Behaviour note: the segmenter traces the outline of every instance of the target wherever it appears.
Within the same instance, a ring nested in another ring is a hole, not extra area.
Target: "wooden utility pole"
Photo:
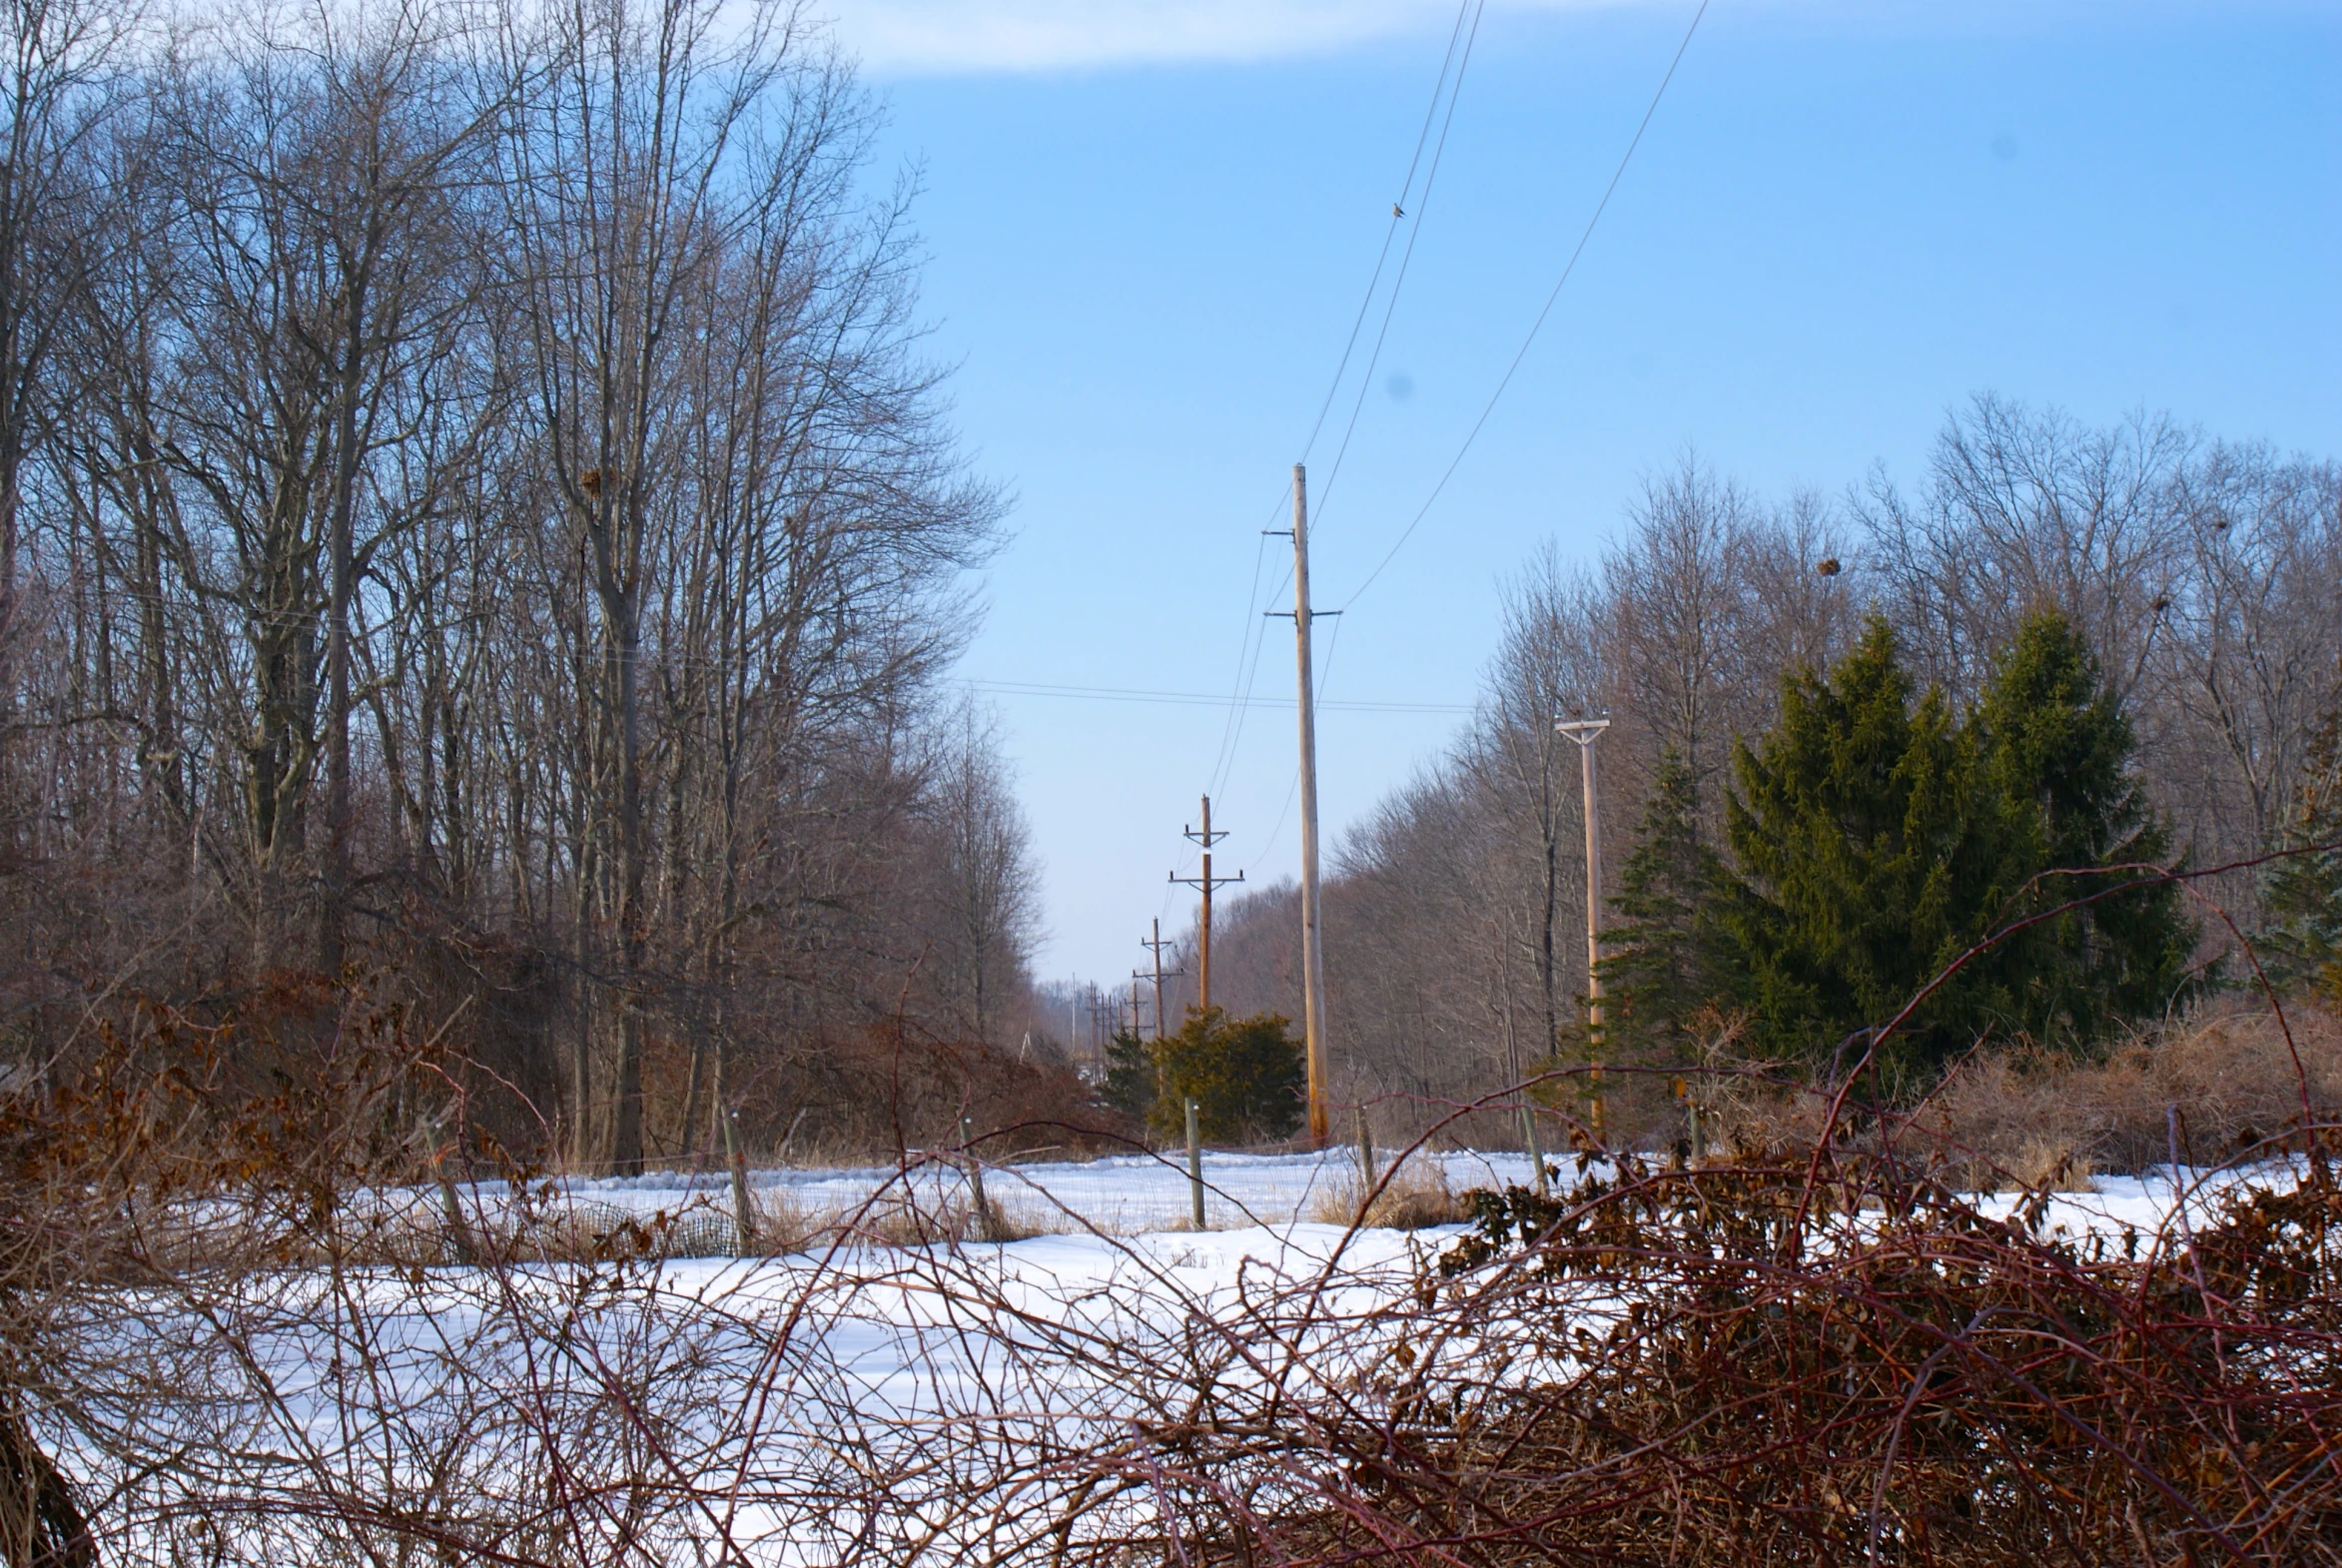
[[[1603,1139],[1603,1103],[1601,1087],[1603,1044],[1603,1010],[1600,960],[1601,867],[1595,742],[1612,721],[1602,718],[1558,721],[1555,728],[1581,748],[1587,905],[1588,1001],[1588,1037],[1592,1074],[1592,1124],[1597,1144]]]
[[[1314,701],[1305,468],[1295,462],[1292,473],[1292,540],[1294,552],[1294,619],[1296,638],[1301,858],[1300,882],[1307,1115],[1311,1148],[1324,1149],[1328,1139],[1324,972],[1320,922],[1317,784],[1315,762]]]
[[[1144,1026],[1144,1015],[1141,1010],[1142,996],[1141,987],[1149,983],[1150,977],[1144,967],[1132,970],[1134,1022],[1143,1040],[1147,1038]],[[1154,1038],[1161,1038],[1164,1033],[1160,998],[1156,1002],[1156,1013]]]
[[[1163,966],[1163,949],[1170,944],[1160,935],[1160,917],[1151,922],[1152,936],[1141,940],[1141,945],[1151,950],[1154,970],[1154,986],[1158,1038],[1169,1034],[1164,985],[1165,979],[1185,975],[1183,970],[1165,970]]]
[[[1215,833],[1211,826],[1209,797],[1201,796],[1201,829],[1183,828],[1183,835],[1201,845],[1201,876],[1194,878],[1181,878],[1174,873],[1170,876],[1171,882],[1199,887],[1201,894],[1199,929],[1199,1005],[1202,1010],[1210,1009],[1210,948],[1212,891],[1216,887],[1242,882],[1242,871],[1231,877],[1215,879],[1212,874],[1211,846],[1229,834],[1224,830]]]

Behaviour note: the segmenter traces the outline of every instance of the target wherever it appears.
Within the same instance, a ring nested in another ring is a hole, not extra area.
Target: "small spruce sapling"
[[[1158,1090],[1158,1071],[1146,1043],[1135,1030],[1126,1029],[1115,1032],[1106,1047],[1107,1072],[1103,1095],[1108,1103],[1138,1122],[1145,1124],[1153,1112]]]
[[[1673,747],[1665,751],[1635,834],[1634,848],[1622,869],[1620,893],[1607,902],[1622,919],[1605,933],[1606,954],[1600,969],[1609,1003],[1606,1031],[1621,1056],[1652,1063],[1682,1064],[1694,1057],[1693,1017],[1715,1000],[1719,990],[1707,952],[1704,913],[1723,872],[1717,857],[1700,839],[1696,788],[1690,766]]]
[[[2326,719],[2307,753],[2297,788],[2293,820],[2282,847],[2300,852],[2272,864],[2264,882],[2264,900],[2272,921],[2263,939],[2264,964],[2286,982],[2309,984],[2330,1003],[2342,1006],[2342,707],[2337,707]]]

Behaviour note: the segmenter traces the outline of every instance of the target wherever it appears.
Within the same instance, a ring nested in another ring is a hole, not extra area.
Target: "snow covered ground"
[[[178,1452],[220,1456],[202,1506],[233,1495],[285,1537],[279,1560],[301,1560],[305,1514],[273,1505],[295,1474],[316,1516],[373,1507],[385,1473],[430,1505],[540,1520],[555,1455],[567,1483],[563,1530],[616,1537],[578,1497],[649,1496],[656,1527],[624,1525],[664,1557],[766,1563],[1052,1561],[1050,1499],[1096,1462],[1117,1475],[1146,1476],[1148,1431],[1277,1429],[1297,1410],[1371,1402],[1399,1364],[1426,1382],[1551,1374],[1550,1292],[1480,1317],[1431,1309],[1426,1267],[1462,1228],[1357,1229],[1312,1218],[1322,1195],[1356,1181],[1352,1153],[1318,1156],[1207,1156],[1208,1228],[1190,1231],[1184,1162],[1139,1158],[987,1168],[988,1195],[1041,1234],[1000,1244],[881,1246],[824,1236],[785,1256],[676,1256],[607,1268],[574,1263],[372,1268],[241,1279],[190,1279],[187,1303],[158,1302],[137,1334],[164,1382],[214,1391],[150,1424]],[[2289,1172],[2098,1178],[2098,1190],[2053,1198],[2044,1228],[2152,1239],[2211,1218],[2218,1193],[2240,1181],[2289,1181]],[[750,1182],[767,1203],[831,1216],[914,1190],[920,1203],[961,1197],[959,1169],[939,1160],[900,1170],[761,1170]],[[730,1202],[726,1180],[661,1176],[571,1183],[554,1202],[721,1216]],[[1528,1180],[1519,1155],[1436,1156],[1454,1189]],[[1084,1531],[1146,1530],[1157,1492],[1121,1489]],[[1611,1286],[1564,1286],[1572,1319],[1597,1325],[1620,1307]],[[498,1182],[462,1194],[482,1216],[512,1199]],[[640,1492],[645,1452],[674,1484]],[[156,1520],[192,1503],[157,1497]]]
[[[1136,1235],[1187,1227],[1190,1213],[1189,1180],[1183,1153],[1123,1156],[1084,1162],[1039,1162],[985,1167],[986,1195],[1022,1228],[1099,1230],[1110,1234]],[[1356,1153],[1345,1149],[1313,1154],[1257,1155],[1204,1152],[1206,1229],[1284,1225],[1308,1217],[1327,1192],[1356,1180]],[[749,1185],[761,1200],[780,1200],[802,1212],[820,1214],[848,1212],[880,1195],[910,1191],[924,1200],[958,1198],[965,1189],[960,1166],[948,1156],[914,1162],[910,1168],[766,1169],[749,1172]],[[642,1213],[730,1203],[728,1179],[722,1172],[660,1173],[631,1178],[571,1178],[564,1187],[575,1200],[604,1203]],[[1453,1152],[1414,1158],[1439,1163],[1452,1189],[1525,1183],[1531,1178],[1525,1155]],[[490,1200],[500,1189],[491,1182],[477,1191]]]
[[[1190,1191],[1183,1154],[985,1167],[986,1195],[1021,1228],[1055,1232],[1094,1230],[1110,1236],[1135,1237],[1189,1229]],[[1251,1243],[1283,1258],[1333,1191],[1356,1187],[1356,1154],[1343,1148],[1314,1154],[1256,1155],[1204,1152],[1206,1231],[1254,1233]],[[2057,1194],[2047,1207],[2045,1225],[2072,1234],[2154,1233],[2175,1219],[2183,1193],[2193,1222],[2208,1222],[2221,1194],[2240,1184],[2291,1178],[2274,1171],[2160,1171],[2140,1176],[2095,1176],[2092,1191]],[[841,1214],[892,1194],[912,1194],[922,1203],[965,1198],[963,1169],[947,1156],[896,1168],[768,1169],[750,1171],[748,1184],[761,1201],[781,1200],[802,1214]],[[718,1173],[659,1173],[627,1178],[568,1178],[561,1187],[573,1202],[603,1204],[641,1214],[730,1208],[728,1177]],[[1528,1184],[1530,1168],[1524,1154],[1461,1151],[1411,1156],[1410,1164],[1436,1163],[1454,1191]],[[2013,1193],[1979,1196],[1983,1211],[2005,1216],[2019,1200]],[[471,1200],[493,1204],[503,1195],[500,1183],[482,1183]],[[1012,1245],[1046,1251],[1049,1237]],[[1562,1166],[1562,1183],[1576,1179],[1574,1165]],[[1383,1150],[1378,1166],[1397,1153]]]

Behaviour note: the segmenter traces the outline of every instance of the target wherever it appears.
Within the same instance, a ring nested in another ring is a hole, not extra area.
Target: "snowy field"
[[[987,1196],[1036,1234],[1008,1243],[889,1249],[875,1268],[871,1250],[826,1242],[807,1252],[771,1258],[671,1258],[661,1269],[669,1299],[759,1321],[778,1303],[822,1299],[822,1355],[831,1373],[854,1386],[857,1408],[901,1414],[950,1408],[990,1375],[982,1355],[1014,1343],[1057,1371],[1034,1384],[1034,1398],[1056,1411],[1076,1410],[1097,1391],[1066,1371],[1081,1358],[1070,1349],[1094,1337],[1124,1344],[1174,1336],[1233,1318],[1255,1323],[1286,1317],[1298,1301],[1322,1324],[1369,1325],[1467,1227],[1453,1224],[1403,1231],[1324,1222],[1320,1201],[1330,1190],[1356,1190],[1356,1155],[1345,1150],[1307,1156],[1205,1155],[1206,1229],[1188,1228],[1190,1194],[1183,1162],[1144,1157],[986,1168]],[[2098,1176],[2095,1190],[2054,1195],[2041,1216],[2042,1233],[2148,1246],[2214,1220],[2221,1195],[2242,1184],[2293,1180],[2290,1171]],[[964,1179],[953,1166],[929,1163],[906,1172],[880,1169],[758,1171],[749,1179],[761,1198],[781,1194],[807,1213],[845,1213],[909,1188],[924,1202],[964,1198]],[[728,1211],[729,1188],[669,1175],[572,1183],[573,1199],[652,1212]],[[1525,1155],[1456,1152],[1413,1157],[1439,1163],[1453,1191],[1530,1181]],[[1388,1346],[1350,1342],[1338,1357],[1353,1367],[1376,1359]],[[1976,1199],[1985,1214],[2007,1217],[2020,1197],[2001,1193]],[[1009,1318],[1048,1329],[1001,1333]],[[1576,1178],[1574,1166],[1561,1167],[1558,1187]]]
[[[1191,1198],[1184,1154],[1116,1157],[1086,1162],[1039,1162],[985,1167],[986,1195],[1020,1229],[1092,1229],[1113,1235],[1138,1235],[1188,1227]],[[1279,1226],[1306,1219],[1331,1191],[1356,1185],[1356,1152],[1345,1149],[1311,1155],[1202,1154],[1206,1229]],[[802,1213],[847,1213],[885,1194],[913,1192],[922,1202],[963,1198],[965,1182],[956,1159],[941,1155],[906,1168],[768,1169],[749,1172],[748,1183],[760,1201],[776,1200]],[[633,1178],[569,1179],[564,1188],[575,1201],[604,1203],[645,1214],[730,1205],[728,1177],[717,1173],[662,1173]],[[1524,1154],[1452,1152],[1416,1156],[1414,1163],[1437,1162],[1453,1191],[1528,1183],[1531,1174]],[[491,1182],[477,1189],[479,1199],[493,1201],[500,1188]]]
[[[1189,1229],[1190,1183],[1182,1154],[985,1167],[986,1195],[1021,1229],[1137,1237]],[[1202,1154],[1206,1231],[1248,1233],[1263,1262],[1313,1250],[1314,1225],[1332,1194],[1357,1188],[1356,1152],[1338,1148],[1321,1153],[1284,1155]],[[2091,1191],[2056,1194],[2044,1218],[2050,1232],[2154,1235],[2176,1219],[2183,1194],[2194,1222],[2208,1221],[2221,1195],[2239,1184],[2294,1179],[2289,1173],[2250,1170],[2209,1173],[2184,1170],[2133,1176],[2097,1176]],[[949,1156],[900,1168],[766,1169],[749,1172],[748,1184],[760,1202],[778,1199],[804,1215],[841,1215],[891,1195],[909,1193],[922,1203],[965,1200],[965,1176]],[[568,1178],[560,1189],[573,1202],[625,1209],[638,1215],[729,1212],[730,1188],[722,1173],[660,1173],[629,1178]],[[1411,1155],[1410,1173],[1435,1163],[1452,1191],[1529,1184],[1530,1167],[1524,1154],[1459,1151]],[[492,1207],[504,1197],[500,1183],[483,1183],[466,1191],[467,1201]],[[1979,1195],[1982,1211],[2004,1217],[2018,1200],[2014,1193]],[[1576,1180],[1575,1163],[1562,1163],[1558,1187]],[[1426,1239],[1457,1233],[1452,1226],[1419,1233]],[[1046,1249],[1047,1237],[1008,1245]],[[1396,1151],[1380,1151],[1376,1163],[1384,1170]]]
[[[964,1314],[979,1303],[987,1320],[1005,1312],[1056,1326],[1040,1336],[1060,1349],[1094,1334],[1116,1339],[1172,1334],[1231,1317],[1276,1318],[1301,1299],[1327,1325],[1365,1325],[1466,1227],[1457,1224],[1405,1231],[1311,1221],[1309,1206],[1329,1185],[1355,1181],[1355,1156],[1206,1157],[1207,1216],[1215,1225],[1198,1234],[1186,1228],[1188,1193],[1184,1171],[1140,1159],[988,1171],[988,1197],[1056,1231],[996,1245],[917,1249],[877,1277],[830,1251],[770,1259],[673,1259],[665,1265],[664,1286],[676,1296],[756,1317],[759,1304],[793,1299],[835,1277],[855,1280],[837,1291],[824,1345],[835,1371],[864,1391],[858,1402],[900,1413],[941,1408],[983,1381],[987,1368],[971,1355]],[[2188,1223],[2210,1223],[2223,1191],[2276,1174],[2185,1174],[2175,1183],[2168,1175],[2097,1178],[2098,1191],[2057,1195],[2043,1213],[2047,1235],[2133,1237],[2141,1247],[2177,1234],[2183,1208]],[[785,1185],[806,1201],[841,1207],[868,1200],[894,1173],[767,1172],[756,1178],[766,1188]],[[1454,1188],[1529,1179],[1525,1156],[1450,1154],[1443,1161]],[[639,1182],[591,1184],[597,1198],[705,1200],[710,1194]],[[1078,1380],[1045,1383],[1044,1403],[1070,1411],[1096,1392]],[[1388,1346],[1353,1341],[1342,1355],[1352,1366],[1376,1359]],[[1978,1201],[1984,1212],[2004,1218],[2019,1199],[2004,1193]]]
[[[390,1494],[409,1512],[462,1515],[498,1553],[525,1539],[630,1544],[590,1560],[775,1564],[1057,1563],[1070,1529],[1095,1542],[1145,1540],[1184,1481],[1150,1457],[1159,1434],[1283,1431],[1374,1405],[1402,1374],[1420,1388],[1487,1388],[1566,1376],[1575,1360],[1553,1323],[1603,1330],[1627,1304],[1614,1283],[1562,1283],[1505,1294],[1502,1263],[1439,1285],[1435,1260],[1464,1227],[1393,1230],[1324,1222],[1321,1198],[1356,1186],[1354,1154],[1316,1156],[1207,1156],[1207,1228],[1188,1230],[1184,1163],[1138,1158],[986,1168],[988,1196],[1037,1233],[1003,1244],[878,1245],[829,1230],[802,1250],[771,1256],[348,1268],[188,1278],[104,1333],[133,1343],[126,1376],[161,1396],[120,1445],[168,1447],[125,1539],[159,1549],[180,1513],[243,1509],[241,1550],[256,1560],[312,1560],[314,1520],[365,1520]],[[2288,1170],[2112,1178],[2048,1201],[2041,1227],[2147,1251],[2212,1218],[2219,1193],[2241,1181],[2291,1183]],[[901,1199],[958,1201],[964,1176],[942,1159],[901,1170],[765,1170],[750,1178],[763,1203],[831,1218]],[[577,1182],[550,1194],[553,1206],[722,1217],[728,1181],[657,1176]],[[1451,1189],[1528,1180],[1519,1155],[1436,1156]],[[457,1194],[482,1221],[514,1200],[499,1182]],[[75,1460],[101,1474],[107,1459],[84,1449]],[[1272,1484],[1315,1485],[1305,1467]],[[2006,1214],[2013,1194],[1980,1205]]]

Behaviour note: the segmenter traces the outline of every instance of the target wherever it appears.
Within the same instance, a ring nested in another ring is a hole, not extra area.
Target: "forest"
[[[1982,393],[1950,411],[1916,488],[1876,470],[1840,492],[1760,497],[1690,454],[1655,471],[1598,558],[1582,566],[1549,547],[1506,584],[1501,641],[1467,730],[1339,844],[1324,891],[1331,1059],[1344,1098],[1451,1104],[1544,1069],[1588,1064],[1584,801],[1579,753],[1555,718],[1608,715],[1597,746],[1609,1058],[1675,1072],[1723,1059],[1769,1061],[1820,1079],[1852,1032],[1885,1023],[1970,945],[2073,899],[2107,895],[1973,961],[1900,1029],[1886,1065],[1911,1090],[1975,1042],[2085,1057],[2232,987],[2299,982],[2333,962],[2337,912],[2337,702],[2342,699],[2342,468],[2148,412],[2098,427],[2056,410]],[[1214,929],[1215,1003],[1299,1016],[1297,895],[1289,883],[1234,900]]]
[[[819,24],[794,6],[223,13],[196,25],[65,0],[14,7],[0,266],[0,1010],[15,1070],[44,1082],[160,1019],[250,1032],[249,1071],[308,1059],[357,1011],[394,1010],[445,1055],[474,1125],[505,1148],[617,1175],[710,1157],[724,1128],[763,1151],[899,1149],[964,1116],[1130,1136],[1065,1050],[1067,999],[1036,992],[1037,869],[993,723],[952,678],[1008,508],[955,444],[944,371],[923,356],[912,184],[874,166],[875,104]],[[1685,1067],[1723,1051],[1814,1066],[1995,924],[2044,907],[2041,875],[2115,864],[2185,868],[2188,878],[2058,919],[1935,997],[1889,1056],[1912,1084],[1984,1035],[2089,1050],[2241,980],[2257,955],[2313,967],[2334,925],[2328,860],[2259,865],[2332,821],[2342,548],[2337,467],[2145,411],[2105,426],[1986,393],[1952,409],[1914,488],[1878,470],[1842,489],[1760,497],[1691,454],[1654,470],[1624,519],[1550,517],[1552,535],[1608,537],[1585,562],[1551,544],[1504,585],[1501,637],[1470,725],[1339,845],[1325,897],[1332,1057],[1341,1099],[1472,1097],[1559,1063]],[[1295,895],[1273,887],[1223,906],[1214,959],[1228,1013],[1299,1015]],[[1598,714],[1609,1025],[1588,1038],[1581,758],[1553,720]],[[1824,825],[1861,863],[1766,861]]]
[[[974,577],[1003,539],[1004,498],[955,447],[942,370],[922,357],[912,185],[873,167],[874,102],[801,7],[224,9],[189,20],[75,0],[9,6],[0,260],[0,1024],[18,1069],[42,1076],[154,1016],[251,1031],[253,1071],[317,1051],[349,1010],[397,1009],[458,1064],[474,1119],[510,1147],[620,1174],[709,1145],[719,1106],[755,1139],[893,1143],[930,1092],[955,1115],[969,1084],[1033,1083],[1006,1052],[1027,1030],[1034,864],[990,723],[946,676],[975,623]]]

